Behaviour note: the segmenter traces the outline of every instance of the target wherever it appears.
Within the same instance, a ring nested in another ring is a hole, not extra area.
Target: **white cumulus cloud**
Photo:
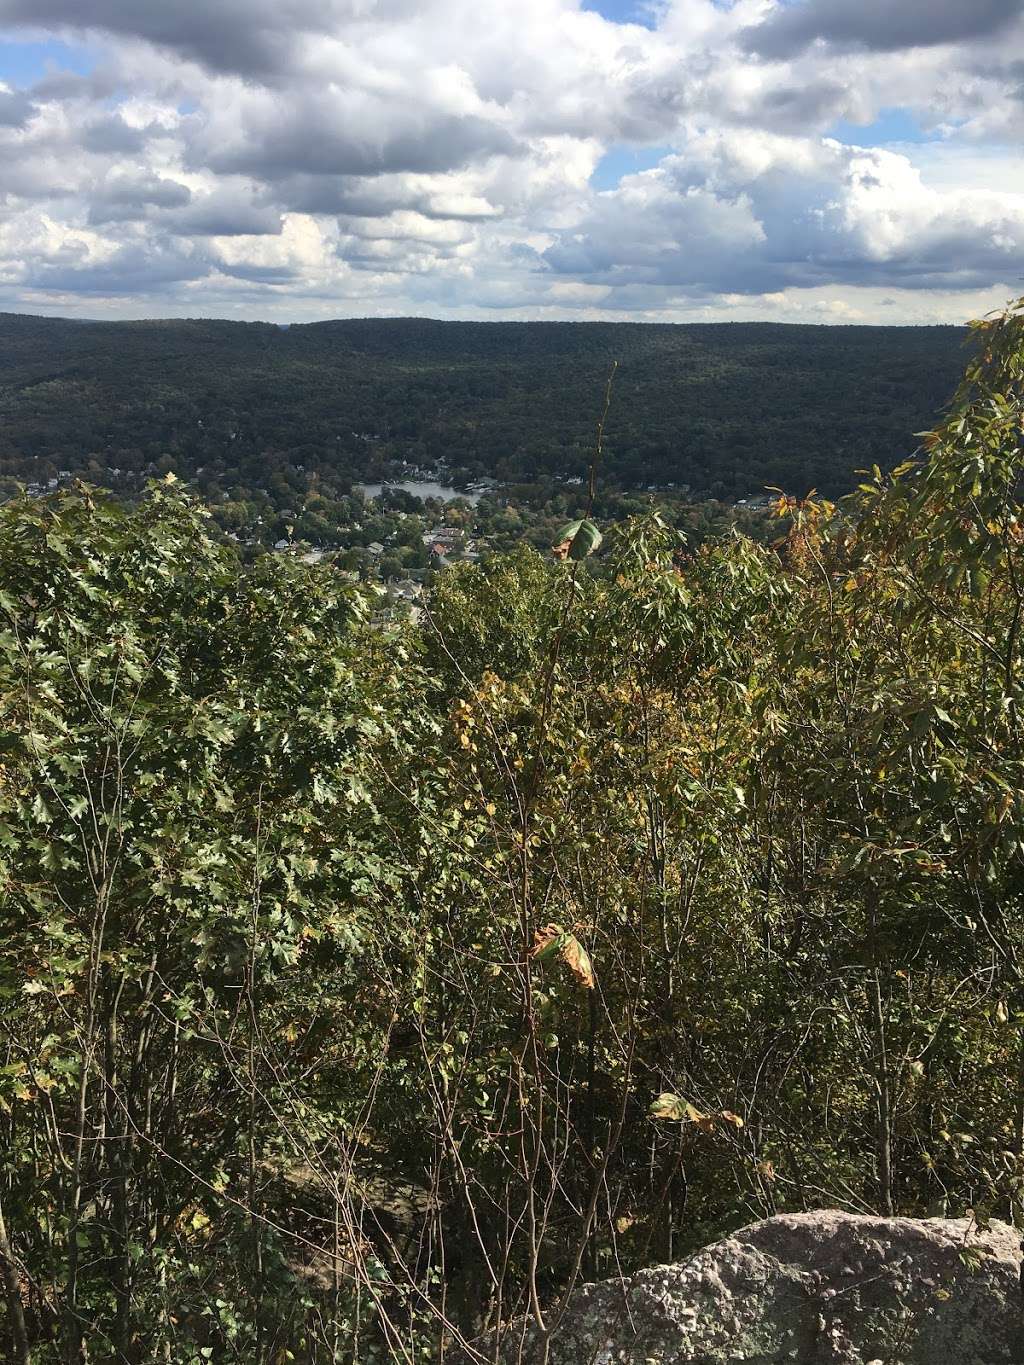
[[[427,313],[446,316],[779,317],[882,321],[962,318],[1014,293],[1024,269],[1024,0],[903,0],[665,0],[647,25],[617,22],[568,0],[179,0],[174,5],[124,0],[0,0],[0,305],[123,316],[205,312],[287,319],[354,313]],[[2,58],[48,37],[79,45],[90,57],[85,74],[59,65],[30,80]]]

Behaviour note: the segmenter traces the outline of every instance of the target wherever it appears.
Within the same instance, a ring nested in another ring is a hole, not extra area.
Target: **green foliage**
[[[602,542],[602,534],[590,519],[583,518],[567,523],[557,534],[554,550],[556,555],[574,560],[584,559],[598,549]]]
[[[0,702],[5,720],[0,795],[4,935],[0,941],[0,1268],[6,1268],[4,1330],[16,1345],[19,1315],[35,1358],[278,1362],[432,1360],[522,1312],[551,1325],[574,1283],[674,1256],[759,1215],[818,1206],[1024,1218],[1024,861],[1022,708],[1024,311],[978,325],[978,355],[921,461],[874,473],[848,502],[779,499],[781,539],[769,547],[736,532],[690,538],[653,513],[607,528],[599,554],[562,562],[527,548],[440,576],[420,628],[373,631],[361,595],[331,570],[274,558],[245,569],[173,487],[159,485],[131,512],[88,492],[8,505],[0,515]]]
[[[143,1348],[186,1362],[215,1347],[218,1358],[244,1358],[256,1340],[303,1341],[309,1300],[288,1234],[299,1234],[306,1215],[286,1197],[277,1168],[293,1148],[273,1117],[281,1109],[304,1115],[304,1143],[317,1146],[319,1128],[349,1123],[344,1076],[367,1031],[351,1026],[344,1051],[332,1030],[361,993],[381,931],[378,899],[395,875],[378,850],[381,819],[362,778],[366,755],[391,732],[394,684],[377,648],[360,633],[361,603],[328,574],[298,573],[276,559],[247,574],[174,492],[160,489],[136,513],[77,495],[8,507],[0,526],[0,693],[7,730],[0,807],[5,935],[0,946],[0,1013],[5,1043],[0,1102],[11,1131],[6,1217],[32,1270],[30,1313],[42,1336],[60,1337],[65,1354],[84,1339],[92,1355],[135,1359]]]
[[[955,328],[777,326],[769,324],[450,323],[417,319],[355,320],[289,326],[200,320],[118,323],[75,322],[0,314],[0,478],[44,481],[62,470],[133,492],[144,479],[173,471],[199,489],[226,530],[277,540],[292,523],[299,539],[328,542],[333,531],[361,521],[351,481],[399,473],[399,461],[468,478],[484,475],[537,490],[550,481],[585,475],[602,377],[617,359],[616,395],[605,426],[600,482],[608,489],[641,489],[650,484],[688,486],[695,497],[733,501],[762,493],[768,485],[846,493],[863,466],[895,464],[917,446],[914,434],[950,396],[961,368],[960,333]],[[570,505],[560,520],[580,513]]]

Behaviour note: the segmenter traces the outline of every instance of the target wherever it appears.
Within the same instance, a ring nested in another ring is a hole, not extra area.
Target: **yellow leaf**
[[[680,1097],[668,1092],[663,1092],[652,1102],[649,1112],[651,1118],[682,1122],[693,1122],[701,1125],[708,1117]]]
[[[673,1119],[681,1117],[681,1109],[682,1101],[676,1096],[669,1092],[663,1092],[651,1104],[649,1113],[652,1118]]]
[[[586,951],[574,936],[568,935],[561,949],[561,956],[582,986],[586,989],[594,989],[595,981],[591,960]]]
[[[533,945],[529,955],[536,960],[544,960],[557,952],[585,989],[593,989],[596,984],[591,960],[585,949],[573,935],[563,930],[556,924],[550,924],[535,932]]]

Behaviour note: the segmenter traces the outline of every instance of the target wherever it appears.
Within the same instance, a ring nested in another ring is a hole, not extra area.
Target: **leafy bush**
[[[131,513],[84,490],[0,512],[0,695],[7,724],[0,795],[4,930],[0,948],[3,1263],[7,1333],[17,1360],[313,1361],[431,1360],[524,1311],[552,1330],[573,1284],[681,1254],[734,1225],[787,1208],[998,1214],[1024,1224],[1024,1041],[1021,676],[1024,546],[1020,503],[1024,312],[977,324],[978,355],[923,461],[871,476],[845,505],[780,499],[784,536],[769,548],[732,533],[693,548],[655,516],[607,529],[599,561],[522,553],[442,578],[422,628],[376,633],[359,594],[331,574],[274,559],[245,570],[173,487],[159,486]]]

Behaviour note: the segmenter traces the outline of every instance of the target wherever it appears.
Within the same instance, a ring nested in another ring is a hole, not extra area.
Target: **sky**
[[[0,310],[91,318],[208,316],[293,322],[345,316],[676,321],[763,320],[828,323],[962,323],[1024,293],[1024,0],[173,0],[0,0]]]

